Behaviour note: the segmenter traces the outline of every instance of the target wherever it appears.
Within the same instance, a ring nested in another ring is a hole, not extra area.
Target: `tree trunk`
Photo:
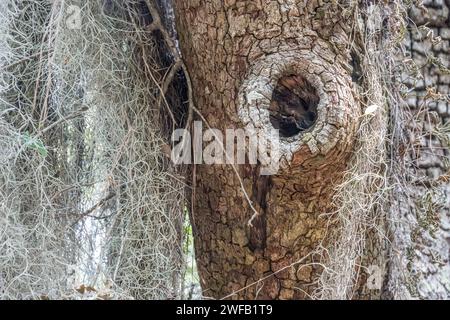
[[[204,296],[218,298],[301,299],[315,297],[323,269],[318,249],[329,245],[331,233],[337,222],[328,215],[334,211],[333,199],[336,187],[341,183],[356,137],[356,132],[361,120],[362,106],[357,87],[357,62],[352,57],[349,44],[353,19],[334,1],[217,1],[177,0],[175,4],[181,49],[191,75],[196,108],[205,118],[209,126],[223,131],[228,128],[257,128],[267,133],[273,127],[280,129],[281,167],[277,175],[263,176],[259,165],[239,165],[237,170],[252,204],[259,213],[249,226],[249,221],[254,213],[242,190],[239,178],[230,165],[198,165],[195,170],[193,223],[198,267]],[[300,114],[298,119],[306,125],[300,131],[278,120],[283,118],[283,108],[272,108],[293,95],[300,96],[312,113],[306,115]],[[283,82],[292,84],[283,86]]]
[[[419,122],[414,124],[419,134],[406,173],[409,177],[412,185],[401,205],[401,211],[392,218],[397,221],[391,245],[395,254],[389,272],[389,286],[394,298],[450,299],[450,202],[450,184],[447,178],[449,173],[449,147],[448,132],[443,132],[448,125],[450,116],[450,69],[450,1],[437,1],[425,0],[423,8],[413,8],[410,13],[411,20],[410,31],[405,40],[408,56],[416,63],[418,76],[410,78],[406,82],[409,88],[414,89],[407,99],[409,107]]]

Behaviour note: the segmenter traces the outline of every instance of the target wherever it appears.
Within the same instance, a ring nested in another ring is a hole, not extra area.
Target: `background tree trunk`
[[[406,195],[400,203],[400,211],[391,219],[397,221],[392,240],[393,256],[389,273],[389,290],[395,298],[446,299],[450,297],[450,220],[449,206],[450,193],[448,175],[450,169],[448,160],[449,152],[448,133],[450,81],[450,14],[450,1],[434,0],[425,0],[423,8],[413,8],[410,13],[411,21],[405,42],[408,54],[417,66],[417,77],[408,78],[406,83],[413,91],[407,96],[407,101],[416,121],[411,121],[410,126],[417,125],[413,130],[420,133],[409,159],[406,175],[410,177],[410,190],[398,192]]]

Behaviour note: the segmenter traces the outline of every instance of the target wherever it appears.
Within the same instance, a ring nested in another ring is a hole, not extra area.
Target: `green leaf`
[[[29,133],[30,132],[25,132],[23,136],[23,138],[25,145],[34,150],[38,152],[41,156],[45,158],[48,154],[48,151],[42,141],[39,139],[32,138]]]

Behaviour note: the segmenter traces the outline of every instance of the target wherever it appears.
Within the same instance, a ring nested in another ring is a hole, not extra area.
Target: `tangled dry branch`
[[[161,112],[162,87],[174,97],[181,96],[174,85],[164,80],[164,75],[169,72],[174,57],[162,53],[154,33],[146,29],[152,19],[148,9],[138,1],[63,1],[7,0],[0,3],[0,65],[2,78],[0,88],[0,297],[4,299],[27,298],[180,298],[184,260],[182,246],[185,199],[184,194],[184,177],[171,166],[161,149],[166,142]],[[176,69],[170,77],[177,78]]]

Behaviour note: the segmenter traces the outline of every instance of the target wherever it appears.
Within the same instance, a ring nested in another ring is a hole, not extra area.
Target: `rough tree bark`
[[[390,269],[390,286],[394,298],[449,299],[450,295],[450,186],[447,178],[449,171],[449,143],[437,134],[438,128],[449,124],[450,108],[450,0],[424,0],[423,4],[427,10],[413,8],[410,13],[411,20],[410,31],[405,39],[407,52],[419,67],[419,80],[412,79],[406,84],[414,90],[407,100],[409,106],[418,119],[424,121],[417,126],[429,133],[418,142],[412,157],[414,161],[408,171],[408,175],[418,177],[409,197],[402,205],[401,214],[395,218],[400,222],[400,226],[394,233],[392,248],[403,253],[400,263]],[[441,98],[433,100],[429,93],[433,91],[441,93]],[[423,117],[425,109],[434,112],[435,117]],[[425,207],[417,210],[416,206]]]
[[[197,165],[195,169],[192,222],[194,227],[197,261],[204,296],[216,298],[305,299],[317,296],[318,283],[323,269],[315,249],[328,246],[331,240],[330,231],[337,227],[328,214],[335,210],[333,199],[337,186],[341,183],[356,142],[365,100],[358,89],[360,76],[359,63],[352,50],[365,51],[351,38],[355,19],[349,16],[337,1],[315,0],[260,0],[256,1],[222,0],[201,1],[197,0],[175,0],[175,11],[182,55],[191,75],[195,105],[211,127],[224,131],[229,128],[245,128],[260,129],[269,137],[269,130],[274,127],[280,129],[281,168],[277,175],[261,176],[259,165],[240,165],[237,169],[252,203],[259,214],[250,226],[253,210],[244,196],[239,179],[230,165]],[[366,242],[367,257],[363,258],[367,265],[376,260],[383,265],[385,251],[379,240]],[[358,281],[355,298],[380,298],[381,290],[367,292],[364,277]]]
[[[352,80],[351,56],[348,47],[351,23],[333,1],[189,1],[175,1],[181,48],[192,78],[196,106],[205,117],[211,127],[220,129],[250,127],[265,130],[279,126],[275,119],[283,112],[269,108],[277,98],[272,93],[281,78],[296,75],[299,83],[304,83],[306,102],[318,101],[317,114],[309,114],[316,124],[302,132],[285,132],[281,138],[282,168],[276,176],[259,176],[259,166],[244,165],[237,168],[254,206],[260,214],[251,227],[247,224],[253,213],[241,190],[239,181],[231,166],[196,166],[195,191],[193,219],[198,267],[205,296],[239,298],[307,298],[315,289],[321,269],[312,253],[317,246],[326,244],[329,219],[321,214],[332,211],[331,202],[334,187],[341,181],[352,146],[361,111]]]

